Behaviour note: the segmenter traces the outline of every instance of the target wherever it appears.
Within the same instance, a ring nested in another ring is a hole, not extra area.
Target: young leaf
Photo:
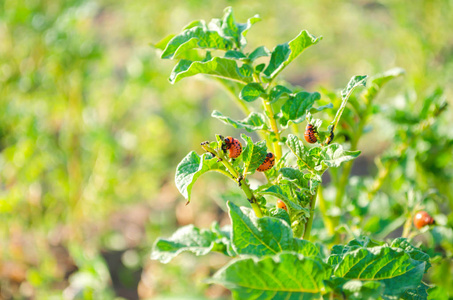
[[[184,59],[179,61],[172,71],[169,80],[173,84],[184,78],[200,74],[204,74],[226,79],[231,80],[245,84],[252,81],[251,72],[246,70],[246,68],[238,68],[237,64],[235,60],[226,58],[215,57],[205,62],[193,61],[186,60]]]
[[[230,6],[225,9],[225,14],[221,23],[221,30],[225,36],[231,37],[235,42],[239,49],[243,49],[247,44],[245,37],[248,31],[252,25],[261,20],[258,14],[253,17],[248,19],[247,23],[236,23],[233,14],[233,10]]]
[[[244,148],[242,156],[244,163],[244,176],[248,172],[254,172],[264,161],[266,157],[267,153],[267,147],[265,141],[260,141],[254,144],[251,138],[241,133],[241,138],[246,142],[246,146]]]
[[[246,118],[240,121],[234,120],[226,116],[215,110],[214,110],[211,116],[218,119],[226,124],[228,124],[238,129],[245,129],[249,132],[260,130],[265,130],[268,128],[265,122],[265,117],[261,113],[257,113],[253,112]]]
[[[242,52],[234,50],[227,50],[229,51],[225,52],[224,58],[240,60],[246,59],[246,56]]]
[[[321,293],[324,289],[324,285],[323,280],[329,279],[331,271],[328,265],[324,264],[321,260],[312,258],[305,257],[291,253],[282,253],[275,256],[262,258],[258,260],[250,258],[235,260],[218,271],[208,282],[221,284],[232,290],[234,299],[302,299],[306,300],[313,299],[320,299]]]
[[[352,77],[345,88],[341,92],[342,99],[343,101],[347,100],[352,92],[356,87],[363,86],[365,87],[368,76],[366,75],[362,76],[358,75]]]
[[[425,267],[425,262],[418,261],[411,259],[409,255],[403,251],[384,246],[366,249],[362,248],[345,254],[343,258],[336,267],[334,271],[334,276],[349,279],[370,280],[381,281],[384,285],[384,295],[388,297],[400,297],[406,290],[418,287],[421,282]]]
[[[325,171],[328,167],[334,168],[339,167],[342,163],[350,161],[356,159],[360,155],[361,151],[358,150],[354,151],[350,151],[344,150],[340,144],[335,143],[328,146],[322,149],[320,156],[321,161],[321,165],[318,165],[315,169],[318,171]]]
[[[175,34],[170,34],[158,42],[151,45],[157,49],[164,50],[171,39],[175,37]]]
[[[375,86],[379,88],[381,87],[390,80],[403,75],[405,74],[405,70],[401,68],[394,68],[379,74],[378,74],[374,76],[370,79],[372,85],[377,85]]]
[[[166,59],[173,59],[177,53],[189,50],[194,48],[211,49],[228,50],[233,48],[233,42],[229,39],[222,35],[218,31],[210,30],[204,21],[197,21],[191,24],[196,25],[186,29],[178,35],[174,36],[168,43],[162,54],[161,58]]]
[[[292,134],[289,134],[286,143],[287,145],[296,157],[297,158],[301,160],[305,159],[306,153],[305,147],[304,146],[301,140],[296,136]]]
[[[299,92],[293,97],[285,102],[281,109],[283,117],[279,120],[283,126],[287,126],[288,121],[292,121],[294,123],[300,123],[305,120],[306,111],[311,109],[315,101],[320,99],[320,94],[316,92],[312,93],[306,92]]]
[[[323,37],[316,37],[312,35],[305,30],[304,30],[295,38],[287,43],[281,44],[275,47],[272,53],[270,61],[268,67],[265,69],[264,74],[267,78],[271,79],[276,77],[279,72],[280,72],[299,55],[307,48],[319,42]]]
[[[271,89],[269,96],[269,102],[272,103],[276,102],[277,101],[283,96],[290,96],[292,92],[291,90],[281,85],[277,85]]]
[[[282,177],[293,182],[300,188],[306,188],[308,185],[307,181],[304,177],[304,173],[299,170],[300,169],[286,167],[282,168],[278,171],[284,176]]]
[[[240,208],[231,202],[228,202],[229,212],[232,223],[232,241],[233,249],[239,254],[248,254],[257,256],[272,255],[284,251],[292,251],[297,252],[306,256],[314,256],[318,255],[318,250],[315,245],[309,242],[299,242],[299,239],[293,237],[292,231],[288,223],[278,218],[268,217],[257,218],[251,210],[244,207]]]
[[[212,251],[218,251],[228,255],[235,256],[231,248],[229,252],[227,250],[230,245],[230,231],[222,230],[217,225],[213,225],[213,230],[208,230],[200,229],[192,225],[188,225],[180,228],[168,239],[159,238],[155,243],[151,255],[151,259],[158,260],[163,263],[167,263],[172,259],[182,252],[187,251],[191,252],[198,256],[205,255]]]
[[[223,167],[216,159],[211,157],[211,154],[206,153],[201,156],[199,156],[196,152],[192,151],[178,164],[176,171],[175,178],[175,182],[178,189],[182,195],[186,198],[188,203],[190,202],[190,196],[192,187],[198,177],[205,173],[209,171],[214,171]]]
[[[354,89],[360,86],[366,86],[366,83],[368,76],[364,75],[366,76],[353,76],[350,80],[346,88],[341,91],[342,101],[340,107],[337,112],[335,116],[333,121],[331,122],[331,126],[333,126],[334,131],[339,121],[348,101],[348,100]]]
[[[258,58],[262,57],[266,57],[271,55],[271,53],[265,46],[261,46],[257,48],[249,54],[248,54],[247,58],[252,62]]]
[[[247,102],[252,102],[259,98],[262,94],[265,94],[265,91],[262,86],[258,83],[249,83],[242,89],[240,93],[239,98]]]

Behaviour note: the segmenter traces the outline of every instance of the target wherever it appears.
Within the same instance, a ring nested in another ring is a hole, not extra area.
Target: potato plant
[[[319,43],[323,37],[317,37],[304,30],[292,40],[276,46],[272,51],[263,46],[248,50],[246,36],[252,25],[261,19],[256,15],[245,23],[236,23],[231,8],[227,8],[223,17],[209,22],[195,21],[186,26],[181,33],[169,36],[154,46],[162,50],[162,58],[176,60],[176,65],[170,75],[170,82],[175,83],[184,78],[200,74],[205,75],[219,82],[233,95],[232,101],[236,102],[247,116],[241,120],[235,120],[218,111],[213,111],[212,116],[222,122],[249,133],[230,138],[218,134],[210,140],[201,142],[199,153],[191,151],[176,168],[175,184],[189,205],[194,182],[204,173],[219,172],[238,186],[247,202],[227,201],[231,226],[221,227],[216,223],[206,230],[190,225],[180,228],[171,237],[158,239],[153,248],[151,258],[167,263],[184,250],[201,256],[215,251],[231,257],[231,261],[206,281],[228,287],[235,299],[427,299],[430,286],[421,279],[431,266],[429,255],[410,243],[412,215],[418,207],[413,202],[412,209],[403,217],[404,235],[385,242],[360,234],[343,244],[339,233],[341,229],[351,230],[341,217],[345,212],[362,217],[358,220],[365,222],[364,213],[347,211],[343,204],[348,188],[352,163],[361,153],[357,148],[360,137],[364,134],[369,120],[376,111],[373,101],[383,85],[404,72],[398,68],[375,76],[353,76],[339,95],[331,91],[313,92],[289,85],[280,77],[280,73],[305,50]],[[327,170],[335,180],[336,195],[333,203],[327,203],[322,190],[323,175]],[[370,202],[391,170],[390,166],[395,160],[386,159],[374,185],[366,192]],[[321,212],[321,220],[331,240],[312,235],[316,204]],[[424,110],[427,121],[440,112],[443,106],[433,101]],[[242,145],[241,154],[232,156],[228,144],[231,138],[237,139]],[[341,211],[335,215],[327,213],[332,207]],[[261,181],[257,186],[249,180],[252,176]],[[261,173],[263,163],[273,167]],[[356,183],[357,191],[364,188]]]

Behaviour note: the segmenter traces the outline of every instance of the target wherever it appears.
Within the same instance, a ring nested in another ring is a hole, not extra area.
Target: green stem
[[[280,135],[277,123],[275,119],[273,110],[271,105],[268,100],[263,99],[263,102],[266,113],[269,118],[272,131],[275,135],[276,142],[275,140],[273,143],[274,152],[277,162],[282,156],[282,149],[280,144],[279,143],[280,139]]]
[[[303,237],[305,240],[309,240],[314,217],[314,212],[316,201],[317,196],[318,194],[318,190],[320,189],[317,189],[315,194],[313,195],[312,196],[310,202],[310,216],[305,227],[305,231]]]
[[[249,186],[248,182],[246,179],[242,179],[239,183],[238,181],[240,187],[243,191],[251,205],[251,206],[255,213],[257,217],[261,218],[263,215],[257,200]],[[222,153],[220,157],[222,163],[232,174],[239,182],[240,175],[239,174],[230,163]]]
[[[405,223],[403,227],[403,231],[402,236],[403,238],[407,238],[409,235],[412,228],[412,214],[409,214],[408,218],[407,218]]]
[[[230,174],[231,173],[224,171],[226,170],[218,169],[217,169],[212,170],[220,173],[235,181],[237,180]]]
[[[356,130],[351,141],[351,150],[357,150],[358,142],[363,134],[364,128],[368,120],[368,117],[371,113],[372,103],[371,99],[373,98],[369,94],[365,94],[363,97],[363,101],[366,105],[364,112],[361,117]],[[336,207],[342,207],[342,203],[348,182],[353,163],[352,161],[345,164],[342,174],[339,180],[336,185],[337,187],[337,191],[334,203]],[[334,229],[338,226],[340,221],[340,217],[336,217],[332,219]],[[349,99],[350,94],[348,94],[346,99]]]
[[[299,124],[292,124],[292,128],[295,135],[298,136],[299,136],[300,132],[299,128]]]
[[[327,229],[329,234],[332,235],[335,233],[335,226],[331,219],[327,214],[327,208],[326,204],[325,199],[323,196],[322,186],[318,186],[318,195],[319,207],[324,224]]]
[[[349,176],[352,167],[353,161],[346,163],[344,167],[343,168],[343,172],[341,177],[338,183],[337,193],[336,195],[335,204],[338,208],[342,206],[342,202],[345,192],[347,184],[348,184]],[[356,150],[354,149],[350,148],[352,149],[350,150]]]
[[[339,109],[338,110],[333,121],[332,120],[331,125],[333,125],[332,132],[335,130],[343,112],[346,107],[346,105],[352,93],[355,89],[356,88],[352,88],[349,92],[345,97],[342,97],[342,102]]]

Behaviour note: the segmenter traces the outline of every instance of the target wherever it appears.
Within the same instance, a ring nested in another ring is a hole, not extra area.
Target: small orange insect
[[[227,150],[229,150],[229,157],[232,158],[237,158],[242,152],[242,146],[240,142],[236,139],[230,136],[224,139],[224,148],[222,145],[222,149]]]
[[[304,135],[305,139],[308,143],[314,143],[318,140],[317,139],[315,135],[315,129],[312,124],[308,124],[306,127]]]
[[[286,204],[281,200],[280,199],[278,200],[277,201],[276,207],[281,209],[285,209],[283,210],[288,211]]]
[[[436,223],[435,222],[433,218],[425,211],[420,211],[416,213],[414,217],[414,224],[417,229],[420,229],[427,225],[431,225]]]
[[[256,170],[260,172],[262,172],[266,171],[270,169],[274,166],[275,162],[275,157],[273,153],[269,152],[269,154],[268,152],[264,161]]]

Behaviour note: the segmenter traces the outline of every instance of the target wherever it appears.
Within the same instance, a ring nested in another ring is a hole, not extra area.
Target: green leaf
[[[321,157],[321,161],[322,165],[318,165],[315,169],[318,171],[325,171],[328,167],[334,168],[339,167],[342,163],[347,162],[353,160],[359,156],[361,152],[360,150],[352,151],[344,150],[340,144],[336,144],[327,145],[327,147],[322,148]]]
[[[430,256],[419,249],[410,244],[406,238],[397,238],[390,243],[390,247],[399,248],[403,250],[410,255],[411,258],[415,260],[421,261],[426,263],[425,268],[425,273],[431,266],[431,265],[429,261],[430,260]]]
[[[185,226],[178,229],[170,238],[166,239],[159,238],[155,243],[151,255],[151,259],[158,260],[163,263],[167,263],[179,254],[185,251],[191,252],[198,256],[205,255],[212,251],[218,251],[228,255],[227,247],[231,247],[230,242],[230,231],[220,229],[216,223],[211,230],[200,229],[192,225]],[[234,255],[234,253],[230,248],[230,255]]]
[[[161,58],[168,59],[176,58],[178,53],[181,53],[194,48],[209,49],[228,50],[233,47],[233,42],[229,39],[222,35],[218,31],[210,30],[204,21],[196,21],[192,23],[194,26],[189,25],[187,29],[172,38],[168,43],[162,54]]]
[[[239,23],[237,24],[238,28],[238,32],[240,37],[239,42],[240,40],[240,48],[243,49],[247,44],[245,37],[252,25],[260,21],[262,19],[258,16],[260,15],[255,15],[255,16],[248,19],[247,22],[248,23]]]
[[[249,132],[260,130],[264,130],[268,129],[268,128],[265,122],[265,117],[261,113],[257,113],[253,112],[248,116],[244,119],[239,121],[238,120],[234,120],[229,117],[225,116],[218,111],[214,110],[211,116],[218,119],[226,124],[230,125],[238,129],[245,129]]]
[[[299,170],[299,169],[287,167],[284,167],[279,170],[283,177],[284,178],[293,182],[300,188],[307,188],[308,184],[306,179],[304,177],[304,173]]]
[[[179,61],[170,75],[169,81],[173,84],[184,78],[200,74],[204,74],[235,81],[242,83],[247,83],[252,81],[251,72],[244,67],[238,68],[236,61],[232,59],[215,57],[210,60],[205,62],[194,61],[196,62],[183,59]]]
[[[381,87],[386,83],[391,80],[397,77],[401,76],[405,74],[405,70],[401,68],[394,68],[379,74],[378,74],[374,76],[370,79],[372,85],[375,85],[380,88]]]
[[[266,57],[271,55],[271,52],[265,46],[261,46],[257,48],[249,54],[248,54],[247,58],[251,61],[253,62],[255,60],[261,57]]]
[[[339,261],[346,253],[362,248],[381,246],[385,244],[386,243],[376,241],[366,236],[361,236],[357,238],[350,241],[345,245],[334,245],[331,250],[331,255],[330,255],[328,263],[333,266],[337,264]],[[336,257],[336,255],[338,259],[336,259],[331,262],[330,259]]]
[[[295,156],[296,156],[297,159],[304,160],[306,156],[306,151],[302,141],[296,136],[292,134],[289,134],[286,143],[287,145]]]
[[[350,280],[342,278],[334,277],[325,282],[328,287],[333,290],[337,294],[341,294],[345,296],[349,300],[370,300],[379,299],[383,290],[383,285],[378,281],[370,281]]]
[[[270,103],[273,103],[279,100],[282,96],[287,96],[288,98],[291,94],[293,92],[289,89],[281,85],[276,85],[276,86],[272,88],[269,95],[269,99]]]
[[[355,279],[371,281],[381,281],[384,285],[384,296],[389,297],[400,297],[406,290],[418,287],[421,282],[425,267],[425,262],[418,261],[411,259],[409,255],[403,251],[384,246],[365,249],[366,248],[362,248],[355,250],[344,255],[342,259],[336,267],[334,271],[334,276],[349,279]]]
[[[278,198],[285,202],[285,203],[288,207],[291,213],[293,210],[297,212],[302,211],[304,211],[308,216],[309,214],[309,210],[299,205],[298,202],[292,194],[289,185],[279,184],[281,185],[273,185],[265,189],[258,192],[261,195],[270,195]]]
[[[224,58],[240,60],[246,59],[246,56],[242,52],[234,50],[229,50],[225,53]]]
[[[313,114],[324,110],[325,109],[329,109],[333,108],[333,104],[331,103],[318,107],[313,107],[309,110],[311,114]]]
[[[171,39],[175,37],[175,34],[172,34],[167,36],[158,42],[154,44],[152,44],[153,47],[157,49],[164,50]]]
[[[295,123],[300,123],[304,121],[306,116],[306,111],[311,109],[315,101],[320,99],[320,94],[316,92],[312,93],[306,92],[299,92],[293,97],[285,102],[281,109],[282,114],[283,118],[280,119],[280,123],[284,126],[287,126],[289,120]]]
[[[428,299],[428,291],[431,287],[428,285],[422,282],[418,287],[414,289],[410,289],[406,290],[404,294],[401,297],[401,299],[408,300],[424,300]],[[433,298],[436,299],[441,299],[439,298]]]
[[[248,19],[247,23],[236,23],[233,14],[233,10],[231,7],[227,7],[222,21],[220,26],[223,33],[225,35],[232,38],[235,42],[239,49],[243,49],[247,44],[245,37],[248,31],[252,26],[252,25],[261,20],[258,14],[253,17]]]
[[[321,293],[324,289],[324,285],[323,281],[329,278],[331,271],[328,265],[317,259],[305,257],[291,253],[284,253],[271,257],[265,257],[259,260],[251,258],[241,259],[235,260],[218,271],[208,282],[221,284],[232,290],[234,299],[302,299],[306,300],[313,299],[320,299]]]
[[[318,256],[318,250],[316,246],[309,241],[301,242],[298,238],[293,238],[293,234],[291,228],[287,222],[278,218],[268,217],[257,218],[251,209],[244,207],[239,207],[228,201],[229,212],[232,223],[232,245],[235,252],[239,254],[248,254],[258,256],[270,255],[285,251],[292,251],[297,252],[306,256]]]
[[[352,77],[345,88],[341,92],[341,94],[343,102],[347,100],[354,89],[360,86],[366,86],[366,82],[368,77],[367,75],[362,76],[358,75]]]
[[[255,69],[255,73],[260,73],[264,70],[265,64],[263,63],[256,65]]]
[[[248,172],[254,173],[254,172],[264,161],[266,157],[267,153],[267,147],[265,141],[260,141],[254,144],[251,138],[241,133],[241,138],[245,141],[246,145],[243,151],[242,156],[244,164],[244,176]]]
[[[262,94],[265,94],[265,91],[262,86],[258,83],[249,83],[242,89],[240,93],[239,98],[247,102],[252,102],[259,98]]]
[[[272,53],[270,61],[268,67],[265,69],[264,74],[268,79],[274,78],[290,63],[307,48],[319,42],[323,37],[316,37],[312,35],[305,30],[304,30],[295,38],[287,43],[281,44],[275,47]]]
[[[215,158],[212,158],[211,154],[204,153],[201,157],[196,152],[192,151],[178,164],[176,171],[175,178],[175,182],[178,189],[182,195],[186,198],[188,203],[190,202],[190,196],[193,185],[195,183],[199,176],[209,171],[213,171],[224,168]]]
[[[283,209],[275,207],[273,207],[269,209],[269,215],[272,217],[280,219],[284,221],[289,225],[291,224],[290,218],[288,212]]]
[[[314,168],[315,162],[315,157],[310,156],[307,152],[307,150],[304,145],[302,141],[296,136],[291,134],[289,134],[286,143],[287,145],[290,149],[292,153],[296,156],[298,165],[300,169],[305,169],[307,168],[311,170]],[[317,147],[316,148],[312,148],[312,149],[316,149]]]

